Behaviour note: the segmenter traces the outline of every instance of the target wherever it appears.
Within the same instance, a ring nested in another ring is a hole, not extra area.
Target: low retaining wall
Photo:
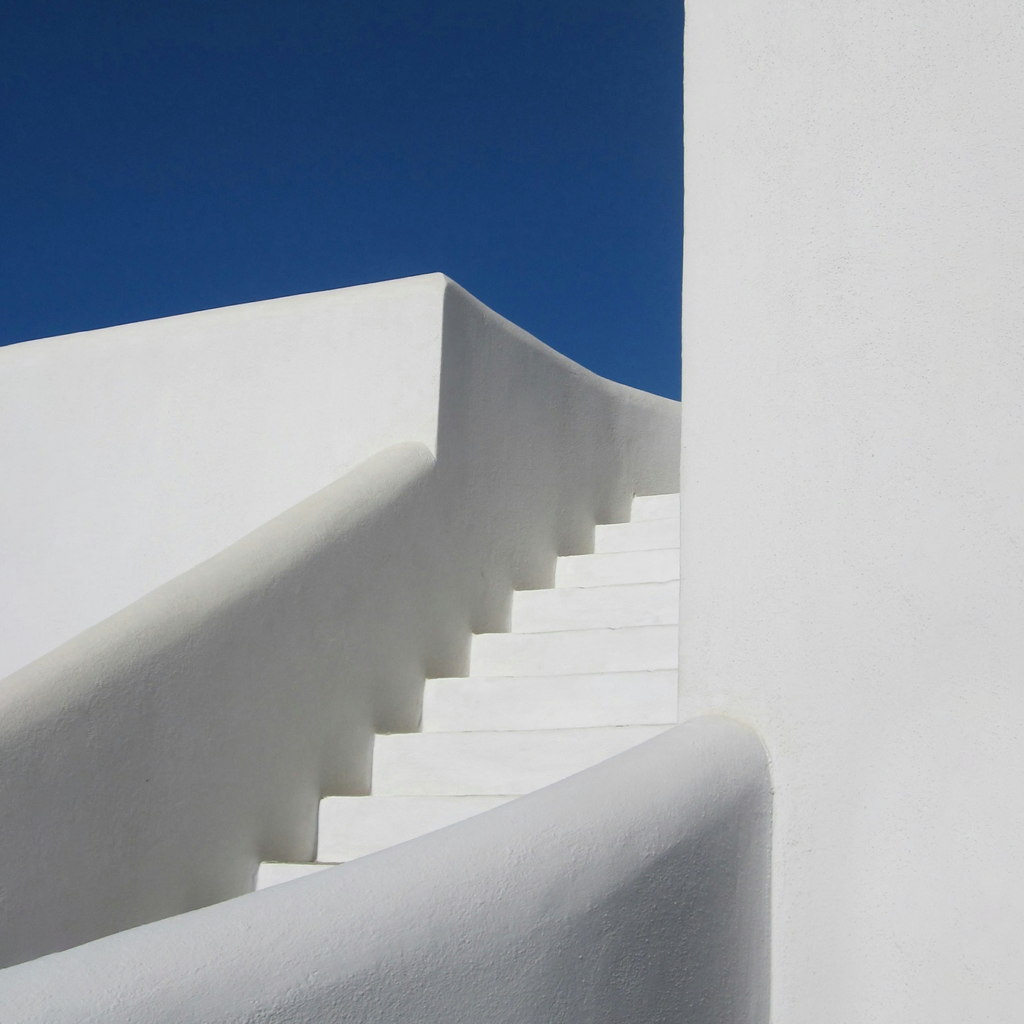
[[[139,928],[0,972],[0,1021],[9,1024],[46,1020],[49,1024],[286,1021],[292,1024],[483,1021],[525,1024],[680,1021],[696,1024],[764,1024],[768,1018],[768,908],[771,793],[764,749],[752,731],[724,718],[692,721],[584,772],[474,818],[352,863],[218,905]]]

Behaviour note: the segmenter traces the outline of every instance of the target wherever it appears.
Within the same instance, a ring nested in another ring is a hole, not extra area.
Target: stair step
[[[424,691],[423,714],[423,732],[435,732],[529,730],[668,724],[675,723],[677,711],[677,672],[672,670],[513,678],[457,678],[428,680]]]
[[[680,520],[677,518],[644,520],[619,524],[599,525],[595,528],[595,553],[603,553],[678,548],[680,543]]]
[[[474,636],[470,678],[428,680],[424,691],[423,733],[378,736],[374,751],[372,796],[324,798],[320,807],[317,863],[264,862],[257,868],[257,890],[299,878],[435,831],[596,764],[671,727],[676,717],[679,550],[679,494],[634,497],[630,522],[596,527],[595,554],[558,558],[555,590],[518,592],[513,598],[512,633]]]
[[[633,522],[655,519],[680,518],[680,497],[678,493],[671,494],[640,496],[634,497],[631,510],[631,521]]]
[[[669,726],[629,726],[608,728],[493,732],[412,733],[377,736],[373,764],[373,793],[377,795],[516,795],[530,792],[578,772],[663,732]]]
[[[326,797],[320,803],[318,843],[318,861],[345,862],[390,847],[444,827],[500,805],[508,798],[497,796],[372,796]]]
[[[675,669],[678,663],[678,628],[672,624],[635,627],[573,630],[556,632],[479,634],[472,638],[470,663],[471,675],[483,677],[511,676],[516,677]]]
[[[663,582],[678,580],[680,569],[680,550],[676,547],[639,551],[590,554],[559,557],[556,562],[555,587],[578,587]]]
[[[259,865],[254,889],[259,890],[324,870],[338,865],[331,863],[302,863],[264,862]]]
[[[678,621],[679,599],[679,582],[627,584],[602,587],[564,587],[545,590],[518,591],[513,596],[510,630],[514,633],[547,632],[597,628],[616,628],[646,625],[672,625]]]

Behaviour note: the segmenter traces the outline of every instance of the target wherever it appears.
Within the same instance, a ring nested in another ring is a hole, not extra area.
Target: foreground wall
[[[679,727],[567,780],[436,833],[298,881],[0,971],[0,1021],[9,1024],[45,1020],[51,1024],[287,1021],[291,1024],[482,1021],[512,1024],[685,1021],[689,1024],[767,1024],[768,884],[771,796],[763,746],[753,732],[724,719],[707,719]]]
[[[776,787],[773,1019],[787,1023],[1012,1021],[1024,1015],[1024,826],[1019,809],[1024,775],[1024,343],[1024,187],[1024,7],[1016,0],[973,3],[828,0],[692,0],[687,4],[682,526],[683,530],[682,713],[718,708],[754,723],[767,739]]]
[[[600,379],[514,327],[439,275],[431,280],[437,302],[413,343],[434,325],[437,384],[432,396],[436,436],[429,447],[414,438],[390,446],[248,535],[0,682],[0,964],[6,965],[247,892],[260,860],[303,861],[314,857],[317,806],[322,795],[366,793],[374,734],[418,728],[424,677],[464,673],[470,632],[506,629],[512,588],[550,585],[556,554],[588,550],[595,522],[625,519],[634,493],[671,492],[678,484],[678,404]]]

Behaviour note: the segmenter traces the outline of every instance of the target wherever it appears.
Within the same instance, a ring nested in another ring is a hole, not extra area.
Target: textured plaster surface
[[[683,365],[681,715],[716,709],[750,722],[766,737],[775,785],[773,1015],[780,1024],[1009,1021],[1024,1015],[1024,828],[1019,810],[1024,773],[1024,344],[1024,187],[1024,7],[1016,0],[970,3],[694,0],[687,4]]]
[[[16,1024],[45,1020],[50,1024],[286,1021],[292,1024],[485,1021],[497,1024],[553,1024],[557,1022],[690,1022],[694,1024],[763,1024],[767,1019],[768,856],[771,798],[764,748],[750,729],[711,717],[681,727],[555,785],[435,833],[304,879],[126,932],[0,972],[0,1022]]]

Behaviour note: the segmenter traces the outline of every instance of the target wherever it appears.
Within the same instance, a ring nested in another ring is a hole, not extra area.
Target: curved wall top
[[[687,723],[570,778],[455,825],[315,875],[0,971],[0,1023],[124,1024],[250,1024],[254,1021],[448,1024],[457,1021],[527,1024],[685,1021],[689,1024],[767,1024],[768,901],[771,794],[764,749],[755,733],[722,718]]]
[[[14,345],[0,349],[0,596],[0,679],[221,549],[337,478],[361,460],[394,443],[413,440],[435,449],[445,276],[435,275],[271,300]]]

